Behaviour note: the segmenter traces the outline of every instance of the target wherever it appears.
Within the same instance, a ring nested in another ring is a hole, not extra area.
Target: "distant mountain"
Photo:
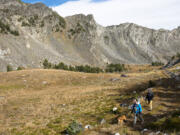
[[[97,66],[103,66],[107,63],[117,63],[140,64],[147,64],[157,60],[165,63],[180,50],[180,27],[171,31],[167,30],[154,30],[130,23],[121,24],[116,26],[112,26],[104,27],[96,23],[92,15],[87,15],[87,16],[80,14],[63,18],[51,9],[40,3],[34,4],[26,4],[18,0],[1,0],[0,3],[0,71],[6,71],[6,66],[9,64],[15,67],[21,66],[28,67],[40,67],[42,66],[41,62],[46,58],[53,63],[62,62],[73,65],[86,64]]]

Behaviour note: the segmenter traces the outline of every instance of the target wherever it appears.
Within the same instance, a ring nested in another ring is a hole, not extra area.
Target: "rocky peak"
[[[2,6],[8,5],[7,6],[9,5],[20,6],[24,3],[21,2],[21,0],[0,0],[0,4],[4,4]]]

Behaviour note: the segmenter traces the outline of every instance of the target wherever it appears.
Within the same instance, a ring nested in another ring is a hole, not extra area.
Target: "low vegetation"
[[[92,73],[96,73],[107,72],[107,73],[120,72],[125,71],[126,69],[124,64],[108,64],[105,70],[105,71],[102,69],[98,67],[92,67],[88,65],[84,65],[86,66],[82,65],[78,66],[67,65],[62,62],[61,62],[58,64],[53,64],[47,61],[49,60],[45,59],[43,62],[44,69],[59,69],[78,72]]]
[[[11,65],[7,65],[7,72],[13,71],[13,69]]]
[[[58,18],[59,22],[58,24],[63,28],[66,28],[66,22],[64,18],[60,16],[57,12],[54,11],[53,14],[53,16]]]
[[[164,63],[156,61],[157,62],[152,62],[152,64],[150,65],[155,66],[163,66],[164,64]]]
[[[82,125],[81,125],[75,121],[73,121],[73,122],[69,124],[69,125],[65,131],[67,134],[72,135],[76,135],[83,131],[83,129]]]
[[[105,70],[107,72],[111,72],[109,73],[116,72],[121,72],[126,70],[125,65],[123,64],[108,64]]]
[[[9,33],[15,36],[19,36],[19,32],[15,30],[13,30],[11,29],[9,24],[7,24],[3,23],[0,19],[0,33],[8,34]]]
[[[131,72],[127,73],[128,77],[121,78],[119,74],[90,74],[74,72],[68,72],[53,70],[47,70],[37,69],[8,73],[2,73],[0,81],[0,93],[6,97],[8,97],[8,100],[4,100],[4,105],[6,106],[3,111],[1,110],[1,115],[6,117],[2,117],[0,124],[3,129],[5,134],[20,135],[52,135],[63,134],[63,133],[71,135],[78,133],[87,135],[94,134],[101,135],[110,134],[114,135],[117,131],[119,134],[136,135],[140,135],[143,129],[148,128],[148,133],[153,131],[154,135],[157,131],[161,131],[162,135],[166,133],[170,135],[175,131],[178,135],[179,125],[179,112],[174,113],[179,107],[179,91],[174,85],[174,81],[169,78],[158,68],[150,66],[140,67],[143,68],[152,68],[157,70],[151,70],[148,72],[139,72],[139,66],[131,69]],[[140,122],[137,123],[137,128],[132,128],[133,118],[128,107],[132,104],[132,99],[135,97],[146,96],[146,89],[153,86],[153,91],[155,94],[152,111],[148,111],[148,104],[142,100],[143,114],[145,121],[144,125],[141,127]],[[122,115],[127,115],[127,120],[122,128],[117,123],[117,118]],[[56,67],[66,69],[70,67],[60,62]],[[48,60],[46,60],[45,64],[48,68],[52,68],[53,64],[49,64]],[[113,111],[114,106],[118,108],[117,112]],[[115,78],[120,79],[117,81],[110,81]],[[2,122],[7,120],[7,126]],[[87,125],[91,125],[89,129],[86,129]],[[81,127],[85,128],[81,133]],[[113,68],[117,66],[109,66]],[[150,125],[146,127],[147,123]]]
[[[24,70],[25,68],[21,66],[20,66],[16,69],[19,70]]]
[[[160,119],[155,122],[150,123],[148,126],[149,127],[156,130],[160,130],[164,131],[165,130],[174,132],[175,130],[176,132],[180,131],[180,116],[179,118],[180,114],[180,111],[178,111],[174,113],[168,117],[164,117]]]
[[[85,32],[85,30],[81,24],[79,23],[77,23],[76,27],[73,29],[71,29],[67,32],[71,33],[72,36],[76,34],[78,34],[82,32]]]

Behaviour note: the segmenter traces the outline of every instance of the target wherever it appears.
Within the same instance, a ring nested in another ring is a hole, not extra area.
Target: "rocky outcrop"
[[[135,24],[127,23],[114,26],[104,27],[96,23],[92,15],[87,15],[87,16],[80,14],[63,18],[41,3],[33,4],[27,4],[23,3],[19,0],[1,0],[0,5],[0,70],[5,72],[7,64],[10,64],[15,67],[21,66],[28,67],[40,67],[42,66],[41,62],[46,58],[53,63],[56,63],[60,61],[73,65],[84,64],[89,64],[95,66],[103,66],[107,63],[117,63],[140,64],[147,64],[157,60],[165,63],[180,50],[180,27],[171,31],[167,30],[155,30],[143,27]]]

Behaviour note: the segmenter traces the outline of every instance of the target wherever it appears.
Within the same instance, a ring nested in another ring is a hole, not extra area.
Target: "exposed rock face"
[[[97,24],[92,15],[87,16],[80,14],[63,18],[41,3],[33,4],[27,4],[23,3],[18,0],[1,0],[0,5],[0,70],[5,72],[7,64],[10,64],[15,67],[21,66],[28,67],[38,67],[42,66],[41,62],[46,58],[50,61],[54,63],[61,61],[70,64],[88,64],[96,66],[102,66],[108,63],[117,63],[140,64],[146,64],[155,61],[167,62],[168,60],[180,50],[180,27],[171,31],[165,30],[154,30],[133,24],[127,23],[116,26],[103,27]],[[9,25],[9,28],[6,26]]]

